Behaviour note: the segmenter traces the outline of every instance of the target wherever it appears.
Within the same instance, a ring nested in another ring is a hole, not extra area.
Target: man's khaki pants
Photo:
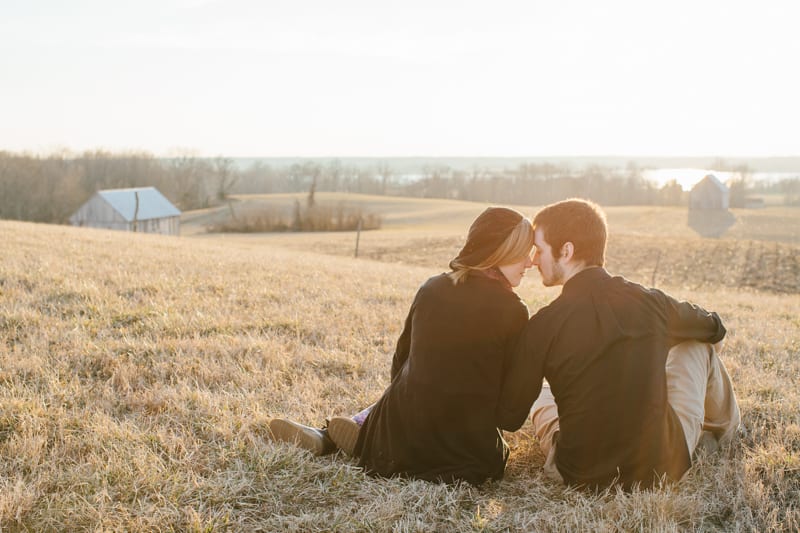
[[[710,432],[721,446],[729,443],[740,423],[740,414],[730,378],[713,345],[689,340],[672,348],[667,356],[666,369],[668,401],[681,423],[690,454],[694,452],[704,431]],[[559,430],[558,410],[549,386],[546,382],[531,409],[531,420],[542,450],[546,457],[544,472],[549,478],[564,482],[555,465],[555,445],[554,438]]]

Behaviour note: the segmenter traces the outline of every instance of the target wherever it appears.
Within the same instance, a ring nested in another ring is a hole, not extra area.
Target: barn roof
[[[721,182],[715,175],[711,174],[707,174],[705,177],[693,186],[692,191],[705,185],[705,183],[709,183],[722,192],[727,192],[728,189],[726,185]]]
[[[107,202],[128,222],[132,222],[136,213],[136,220],[144,220],[177,216],[182,213],[154,187],[115,189],[98,191],[97,194]],[[138,214],[136,212],[136,197],[137,193],[139,200]]]

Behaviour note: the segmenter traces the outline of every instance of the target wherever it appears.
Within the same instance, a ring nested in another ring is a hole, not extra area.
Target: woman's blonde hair
[[[486,259],[475,265],[468,265],[456,259],[449,264],[453,271],[449,275],[456,284],[464,281],[471,271],[478,271],[487,270],[495,267],[514,263],[530,255],[534,241],[534,231],[531,220],[527,217],[523,217],[497,249],[492,252]]]

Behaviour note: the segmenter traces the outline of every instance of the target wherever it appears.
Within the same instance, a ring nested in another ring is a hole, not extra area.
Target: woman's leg
[[[357,442],[361,427],[374,406],[374,403],[352,417],[332,417],[328,423],[327,431],[331,439],[340,449],[344,450],[347,454],[352,456]]]
[[[355,415],[351,418],[360,426],[362,426],[367,417],[373,408],[375,404],[372,404]]]

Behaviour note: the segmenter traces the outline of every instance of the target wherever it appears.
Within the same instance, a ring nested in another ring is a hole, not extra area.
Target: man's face
[[[565,281],[564,269],[561,263],[560,252],[558,258],[554,257],[552,247],[545,241],[542,228],[536,228],[534,236],[534,242],[536,250],[533,259],[533,264],[537,267],[542,278],[543,285],[548,286],[562,285]]]

